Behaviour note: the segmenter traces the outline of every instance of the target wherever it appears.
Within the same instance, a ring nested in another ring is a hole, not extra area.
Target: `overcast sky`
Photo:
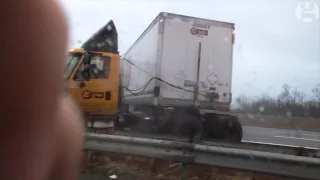
[[[316,19],[316,16],[302,12],[299,21],[296,13],[298,2],[303,8],[306,1],[290,0],[183,0],[60,0],[65,8],[69,19],[70,27],[70,42],[74,42],[69,46],[79,47],[81,42],[83,42],[111,19],[114,20],[119,34],[119,48],[120,54],[123,54],[158,14],[163,11],[210,19],[235,23],[236,27],[236,43],[234,52],[233,93],[235,97],[241,94],[245,94],[249,96],[257,96],[263,93],[268,93],[275,96],[281,89],[282,84],[286,83],[299,90],[304,92],[311,98],[311,89],[320,83],[320,18]],[[320,0],[315,0],[314,2],[319,8],[320,4]],[[303,22],[307,17],[311,18],[312,22]],[[313,9],[312,2],[310,8]]]

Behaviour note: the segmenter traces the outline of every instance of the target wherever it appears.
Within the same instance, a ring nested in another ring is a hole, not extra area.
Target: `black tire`
[[[196,137],[200,137],[202,135],[203,127],[201,121],[198,117],[186,114],[180,116],[178,121],[176,121],[174,131],[173,133],[177,135],[179,137],[187,137],[190,139],[192,139]]]
[[[226,129],[225,140],[233,142],[241,142],[243,137],[243,129],[241,124],[237,117],[232,116],[228,116],[230,117],[227,117]]]

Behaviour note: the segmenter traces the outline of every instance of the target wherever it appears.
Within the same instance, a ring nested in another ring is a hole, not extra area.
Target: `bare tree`
[[[305,97],[305,94],[295,89],[292,91],[292,102],[293,104],[297,104],[302,105],[304,101]]]
[[[318,84],[317,87],[313,88],[312,91],[317,100],[320,102],[320,84]]]
[[[246,110],[250,104],[250,99],[244,95],[240,95],[240,97],[236,98],[236,101],[238,105],[239,105],[242,110]]]
[[[277,98],[272,97],[267,94],[263,94],[259,97],[254,98],[242,95],[236,99],[237,104],[240,106],[241,112],[253,113],[264,114],[275,114],[284,116],[288,116],[289,113],[291,115],[289,116],[305,117],[307,116],[316,118],[320,118],[320,84],[315,87],[312,91],[315,97],[315,99],[307,100],[304,93],[292,88],[287,84],[285,84],[281,87],[283,88],[282,92],[278,94]]]
[[[290,95],[291,87],[287,84],[285,84],[282,86],[283,90],[278,97],[279,100],[284,103],[290,101]]]

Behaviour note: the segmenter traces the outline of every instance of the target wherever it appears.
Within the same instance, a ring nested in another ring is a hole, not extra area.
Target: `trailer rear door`
[[[194,103],[205,106],[221,106],[225,105],[229,107],[231,101],[232,65],[232,60],[234,36],[234,25],[230,23],[219,22],[188,17],[177,15],[168,15],[165,19],[162,52],[162,70],[161,75],[162,79],[186,90],[179,89],[165,85],[161,85],[161,97],[165,100],[173,102],[182,102],[187,104]],[[219,96],[214,96],[215,94]]]

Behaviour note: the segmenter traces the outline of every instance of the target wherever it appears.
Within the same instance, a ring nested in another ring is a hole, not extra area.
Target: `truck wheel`
[[[179,120],[176,121],[175,126],[174,134],[175,134],[179,137],[186,137],[186,135],[189,139],[199,138],[201,137],[203,129],[201,121],[199,118],[191,115],[186,114],[179,117],[178,116]]]
[[[226,126],[227,130],[225,136],[225,140],[232,142],[241,142],[241,141],[243,137],[243,131],[242,126],[240,122],[237,117],[229,116],[227,122]]]

